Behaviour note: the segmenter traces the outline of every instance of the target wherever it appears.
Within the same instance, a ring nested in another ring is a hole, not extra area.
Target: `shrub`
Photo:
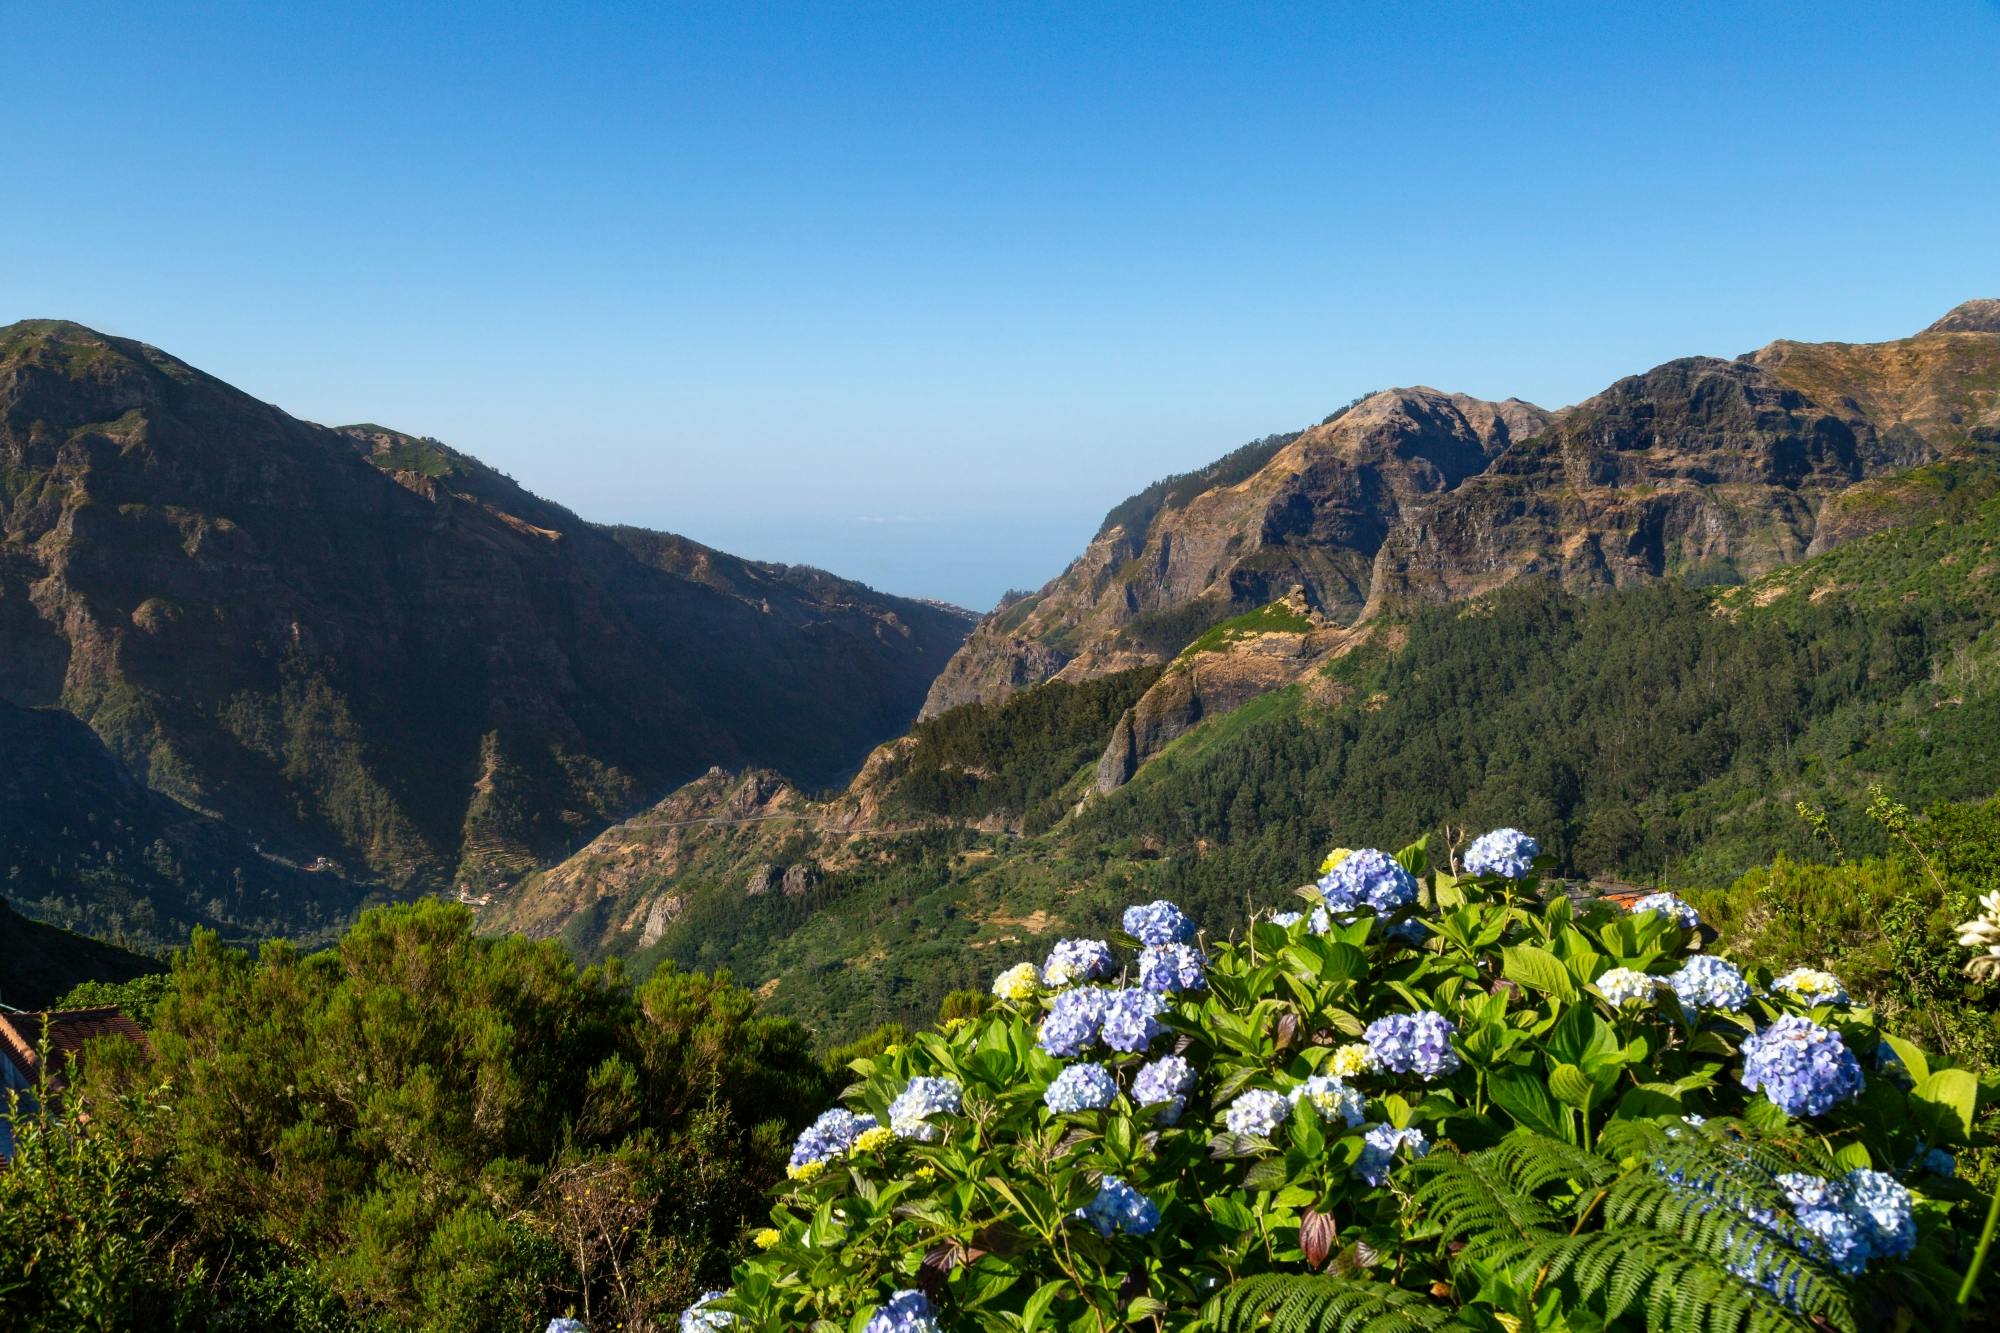
[[[1002,989],[1009,997],[854,1063],[844,1110],[877,1126],[821,1153],[787,1183],[731,1289],[705,1307],[747,1329],[938,1327],[958,1329],[1869,1328],[1978,1319],[1953,1298],[1988,1199],[1949,1171],[1995,1086],[1883,1031],[1832,982],[1712,956],[1679,911],[1544,894],[1525,860],[1495,858],[1509,875],[1456,876],[1430,867],[1422,843],[1396,854],[1338,853],[1303,914],[1260,914],[1240,940],[1193,940],[1206,985],[1158,993],[1133,987],[1139,950],[1184,936],[1170,903],[1138,907],[1125,920],[1123,975],[1099,985]],[[1146,997],[1150,1019],[1112,1023],[1129,996]]]

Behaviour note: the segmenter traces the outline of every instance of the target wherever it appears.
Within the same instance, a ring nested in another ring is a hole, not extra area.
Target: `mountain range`
[[[1876,778],[1928,799],[1990,794],[2000,783],[1992,627],[2000,494],[2000,301],[1971,301],[1911,338],[1873,344],[1778,342],[1739,357],[1676,359],[1561,410],[1411,387],[1366,395],[1307,429],[1268,436],[1121,501],[1062,574],[980,618],[807,570],[742,560],[667,534],[589,524],[440,441],[370,425],[327,428],[297,420],[145,345],[46,320],[0,329],[0,722],[17,771],[0,789],[0,893],[41,919],[162,944],[195,923],[244,934],[323,935],[368,901],[438,890],[480,901],[483,927],[565,938],[580,954],[732,967],[777,1006],[837,1031],[918,1011],[983,967],[985,949],[1093,923],[1114,896],[1169,890],[1197,904],[1306,872],[1328,840],[1453,833],[1462,820],[1535,824],[1566,873],[1728,878],[1800,834],[1790,806],[1823,799],[1837,826]]]
[[[169,881],[109,877],[148,900],[151,915],[104,907],[105,880],[13,862],[6,891],[17,903],[77,925],[133,927],[144,919],[169,939],[194,921],[260,931],[288,918],[295,929],[370,894],[489,889],[562,854],[604,825],[717,763],[773,765],[814,784],[844,779],[873,745],[903,730],[972,619],[952,607],[885,595],[817,570],[746,561],[669,534],[591,524],[439,441],[371,425],[323,428],[264,404],[156,348],[59,321],[33,320],[0,329],[0,705],[61,711],[82,722],[115,766],[180,810],[171,820],[220,823],[255,847]],[[13,778],[89,819],[99,804],[96,757],[76,758],[83,732],[51,742],[71,758]],[[241,872],[254,882],[236,901],[207,882]],[[307,890],[294,867],[319,868]]]

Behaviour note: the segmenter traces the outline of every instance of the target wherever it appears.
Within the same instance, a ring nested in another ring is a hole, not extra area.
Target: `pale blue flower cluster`
[[[1287,1097],[1294,1106],[1303,1103],[1313,1108],[1325,1122],[1343,1121],[1350,1128],[1360,1125],[1365,1118],[1365,1100],[1361,1093],[1336,1076],[1316,1073],[1291,1090]]]
[[[1071,1058],[1084,1052],[1097,1042],[1104,1014],[1105,994],[1102,990],[1084,988],[1065,991],[1056,996],[1040,1027],[1038,1041],[1044,1051],[1058,1058]]]
[[[874,1116],[836,1107],[825,1112],[797,1138],[789,1162],[790,1168],[794,1170],[835,1159],[844,1155],[862,1133],[879,1125]]]
[[[1840,1102],[1860,1094],[1864,1083],[1862,1069],[1838,1032],[1789,1013],[1743,1041],[1743,1084],[1752,1091],[1762,1090],[1768,1099],[1791,1116],[1823,1114]]]
[[[565,1317],[559,1317],[551,1320],[544,1333],[588,1333],[588,1328],[581,1320]],[[682,1315],[682,1327],[686,1327],[686,1314]]]
[[[1632,903],[1628,910],[1634,914],[1657,912],[1686,929],[1697,929],[1700,924],[1700,917],[1695,908],[1671,892],[1657,892],[1645,896]]]
[[[909,1289],[896,1292],[888,1301],[880,1305],[864,1326],[863,1333],[941,1333],[941,1326],[927,1296],[921,1290]]]
[[[1158,1018],[1167,1005],[1157,993],[1138,987],[1130,987],[1108,992],[1104,1004],[1099,1035],[1104,1044],[1113,1050],[1129,1053],[1143,1053],[1157,1037],[1168,1031]]]
[[[1370,848],[1351,852],[1318,881],[1318,888],[1329,908],[1339,912],[1350,912],[1362,907],[1369,907],[1379,914],[1386,914],[1413,903],[1417,895],[1416,882],[1407,870],[1384,852]]]
[[[1067,986],[1085,981],[1109,978],[1116,969],[1111,947],[1106,941],[1093,939],[1062,939],[1053,947],[1042,968],[1042,981],[1051,988]]]
[[[1133,1079],[1131,1099],[1140,1106],[1160,1104],[1164,1107],[1158,1114],[1159,1122],[1169,1125],[1176,1123],[1185,1108],[1186,1098],[1195,1081],[1195,1070],[1186,1059],[1178,1055],[1166,1055],[1143,1066]]]
[[[948,1077],[914,1076],[905,1089],[887,1108],[891,1129],[898,1137],[926,1142],[935,1141],[941,1131],[927,1121],[930,1116],[938,1114],[959,1114],[962,1109],[962,1092],[958,1083]]]
[[[1793,969],[1773,980],[1772,989],[1802,1003],[1815,1006],[1825,1004],[1845,1006],[1849,1003],[1849,995],[1838,978],[1829,972],[1802,967]]]
[[[1681,969],[1667,977],[1666,981],[1685,1008],[1691,1011],[1707,1008],[1736,1012],[1745,1009],[1751,997],[1751,991],[1739,968],[1725,960],[1709,955],[1698,955],[1688,960]]]
[[[1440,1013],[1426,1011],[1421,1013],[1388,1015],[1369,1024],[1364,1034],[1372,1060],[1377,1068],[1400,1074],[1417,1074],[1427,1081],[1456,1070],[1462,1063],[1450,1044],[1455,1026]]]
[[[1200,950],[1189,944],[1176,943],[1149,947],[1141,952],[1139,960],[1139,979],[1141,987],[1150,991],[1166,993],[1205,989],[1207,985],[1205,974],[1206,959]]]
[[[696,1333],[728,1327],[736,1322],[736,1316],[727,1312],[707,1309],[711,1301],[729,1295],[726,1291],[712,1290],[706,1292],[692,1305],[682,1312],[679,1318],[679,1333]],[[579,1332],[584,1328],[580,1321],[567,1321]],[[547,1333],[558,1333],[553,1323]]]
[[[1628,968],[1618,967],[1605,972],[1594,984],[1607,1001],[1616,1009],[1632,1003],[1649,1003],[1655,998],[1662,983],[1660,978]]]
[[[1288,929],[1297,924],[1303,919],[1303,913],[1295,911],[1273,913],[1270,919],[1273,924]]]
[[[1123,914],[1122,923],[1124,930],[1145,945],[1154,946],[1190,941],[1195,934],[1193,922],[1175,905],[1163,899],[1149,904],[1127,908]]]
[[[1533,860],[1540,851],[1538,840],[1517,829],[1501,828],[1484,834],[1474,840],[1467,851],[1464,862],[1467,872],[1474,875],[1495,875],[1512,880],[1524,879],[1531,873]]]
[[[1232,1133],[1246,1136],[1270,1138],[1287,1117],[1292,1106],[1287,1098],[1275,1092],[1263,1089],[1251,1089],[1238,1096],[1225,1113],[1225,1128]]]
[[[1043,1096],[1048,1109],[1060,1114],[1109,1108],[1118,1093],[1118,1086],[1111,1072],[1101,1064],[1088,1063],[1068,1066],[1051,1082]]]
[[[1160,1219],[1159,1211],[1153,1203],[1118,1177],[1107,1175],[1103,1179],[1098,1193],[1089,1205],[1076,1211],[1075,1216],[1089,1222],[1107,1239],[1116,1231],[1143,1236],[1155,1231]]]
[[[1422,1131],[1414,1127],[1399,1129],[1385,1123],[1369,1127],[1363,1138],[1363,1151],[1353,1170],[1353,1175],[1376,1187],[1385,1184],[1393,1168],[1398,1147],[1407,1146],[1413,1158],[1427,1155],[1429,1145]]]

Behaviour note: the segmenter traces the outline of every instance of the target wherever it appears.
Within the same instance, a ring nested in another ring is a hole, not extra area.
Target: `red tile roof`
[[[88,1040],[103,1036],[121,1036],[139,1045],[150,1054],[150,1045],[142,1029],[116,1006],[85,1009],[19,1013],[0,1013],[0,1057],[15,1065],[30,1085],[39,1073],[45,1018],[47,1045],[57,1067],[49,1072],[51,1085],[59,1090],[64,1083],[63,1070]]]

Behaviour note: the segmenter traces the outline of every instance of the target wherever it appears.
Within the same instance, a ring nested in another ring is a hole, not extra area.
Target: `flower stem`
[[[1956,1297],[1957,1303],[1963,1307],[1969,1304],[1976,1289],[1996,1231],[1996,1224],[2000,1224],[2000,1189],[1995,1189],[1980,1238],[1977,1244],[1968,1269]]]

